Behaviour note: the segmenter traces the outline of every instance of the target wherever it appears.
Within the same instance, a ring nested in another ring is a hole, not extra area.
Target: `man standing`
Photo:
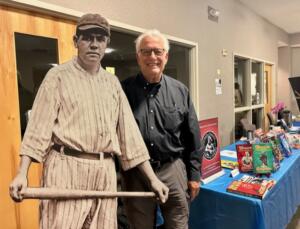
[[[62,189],[95,190],[102,191],[116,191],[116,175],[113,155],[118,156],[124,170],[137,166],[142,173],[146,176],[152,188],[159,196],[161,201],[165,203],[168,193],[168,188],[157,179],[148,161],[149,157],[148,153],[129,106],[128,102],[117,77],[105,71],[100,65],[110,38],[110,27],[106,19],[98,14],[86,14],[80,18],[77,25],[76,34],[73,38],[75,46],[78,50],[78,56],[68,62],[53,68],[48,72],[40,88],[35,100],[28,125],[23,139],[20,153],[21,159],[19,171],[10,186],[10,195],[16,201],[22,201],[22,192],[27,186],[27,173],[32,161],[44,163],[42,182],[43,187],[54,187]],[[63,200],[42,200],[40,208],[40,228],[98,228],[109,229],[117,227],[116,210],[117,205],[116,198],[109,198],[105,199]]]
[[[188,228],[189,207],[189,200],[193,200],[198,195],[200,184],[200,169],[202,154],[198,122],[194,108],[187,89],[182,83],[163,74],[163,71],[168,59],[169,42],[158,30],[150,30],[139,36],[136,41],[136,56],[141,72],[136,76],[126,79],[122,84],[145,142],[150,153],[151,158],[150,162],[159,179],[169,187],[169,196],[168,201],[160,206],[165,222],[165,229],[184,229]],[[144,200],[134,199],[129,201],[124,202],[129,220],[134,229],[152,229],[155,218],[156,203],[151,200]],[[143,178],[135,168],[128,171],[124,172],[124,186],[127,190],[134,191],[148,190]]]

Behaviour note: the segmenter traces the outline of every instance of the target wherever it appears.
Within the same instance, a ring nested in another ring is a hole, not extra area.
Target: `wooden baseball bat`
[[[135,197],[146,198],[152,198],[156,197],[155,193],[153,192],[119,192],[99,191],[81,190],[67,189],[45,188],[26,188],[24,192],[22,192],[23,198],[26,199],[84,199],[107,198],[113,198],[120,197],[131,198]]]

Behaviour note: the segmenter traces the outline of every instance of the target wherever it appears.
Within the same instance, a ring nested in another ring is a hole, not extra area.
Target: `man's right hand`
[[[166,202],[168,198],[169,188],[157,178],[154,180],[150,181],[151,186],[152,190],[156,193],[157,197],[157,200],[159,200],[161,204]]]
[[[16,176],[9,186],[9,190],[11,198],[15,201],[18,202],[22,201],[23,197],[23,193],[24,191],[27,187],[27,176],[29,167],[32,161],[31,157],[24,155],[21,158],[21,160],[18,174]]]
[[[137,165],[137,167],[148,179],[150,183],[152,190],[156,193],[157,197],[157,198],[161,203],[165,203],[166,202],[168,198],[169,188],[158,179],[153,170],[151,166],[149,161],[147,160]]]
[[[21,202],[23,198],[23,194],[22,196],[23,191],[27,188],[27,176],[21,173],[19,173],[14,179],[11,183],[9,187],[9,189],[10,195],[13,200],[17,202]]]

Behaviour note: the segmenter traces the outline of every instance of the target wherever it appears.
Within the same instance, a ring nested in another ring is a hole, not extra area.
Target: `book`
[[[221,166],[224,168],[233,169],[238,168],[237,156],[237,152],[232,150],[221,150],[220,154],[221,156]]]
[[[238,167],[238,162],[236,161],[231,160],[221,159],[221,165],[223,168],[234,169]]]
[[[285,157],[283,157],[279,147],[280,142],[279,141],[275,136],[270,136],[269,139],[269,143],[271,144],[273,152],[274,158],[273,165],[274,171],[276,171],[280,168],[280,164],[281,160]]]
[[[279,151],[280,152],[277,152],[279,160],[281,161],[285,158],[284,157],[281,147],[280,149],[280,142],[278,138],[276,138],[275,137],[274,142],[276,145]]]
[[[253,151],[253,172],[256,174],[270,174],[274,169],[274,157],[272,147],[273,146],[269,143],[257,143],[252,145]]]
[[[253,170],[252,147],[252,145],[250,144],[237,144],[236,147],[238,163],[239,167],[239,171],[242,172],[249,172]]]
[[[237,159],[237,155],[236,151],[230,150],[221,150],[220,154],[222,158],[223,157],[227,157],[232,158],[236,160]]]
[[[246,196],[255,197],[253,198],[263,199],[269,191],[276,183],[276,181],[271,179],[267,179],[255,177],[254,176],[244,175],[239,180],[235,180],[230,183],[226,190],[228,192],[229,192]]]
[[[282,151],[285,157],[289,157],[292,153],[292,151],[290,147],[288,142],[284,133],[280,134],[278,136],[280,142],[281,148]]]

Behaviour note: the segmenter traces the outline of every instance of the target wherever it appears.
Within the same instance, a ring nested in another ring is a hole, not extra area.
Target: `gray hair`
[[[144,33],[140,34],[136,40],[135,39],[136,49],[136,53],[138,53],[140,48],[140,45],[142,41],[145,37],[153,37],[160,38],[163,42],[164,49],[168,52],[170,48],[169,42],[167,38],[159,31],[157,29],[153,29],[151,30],[145,31]]]

